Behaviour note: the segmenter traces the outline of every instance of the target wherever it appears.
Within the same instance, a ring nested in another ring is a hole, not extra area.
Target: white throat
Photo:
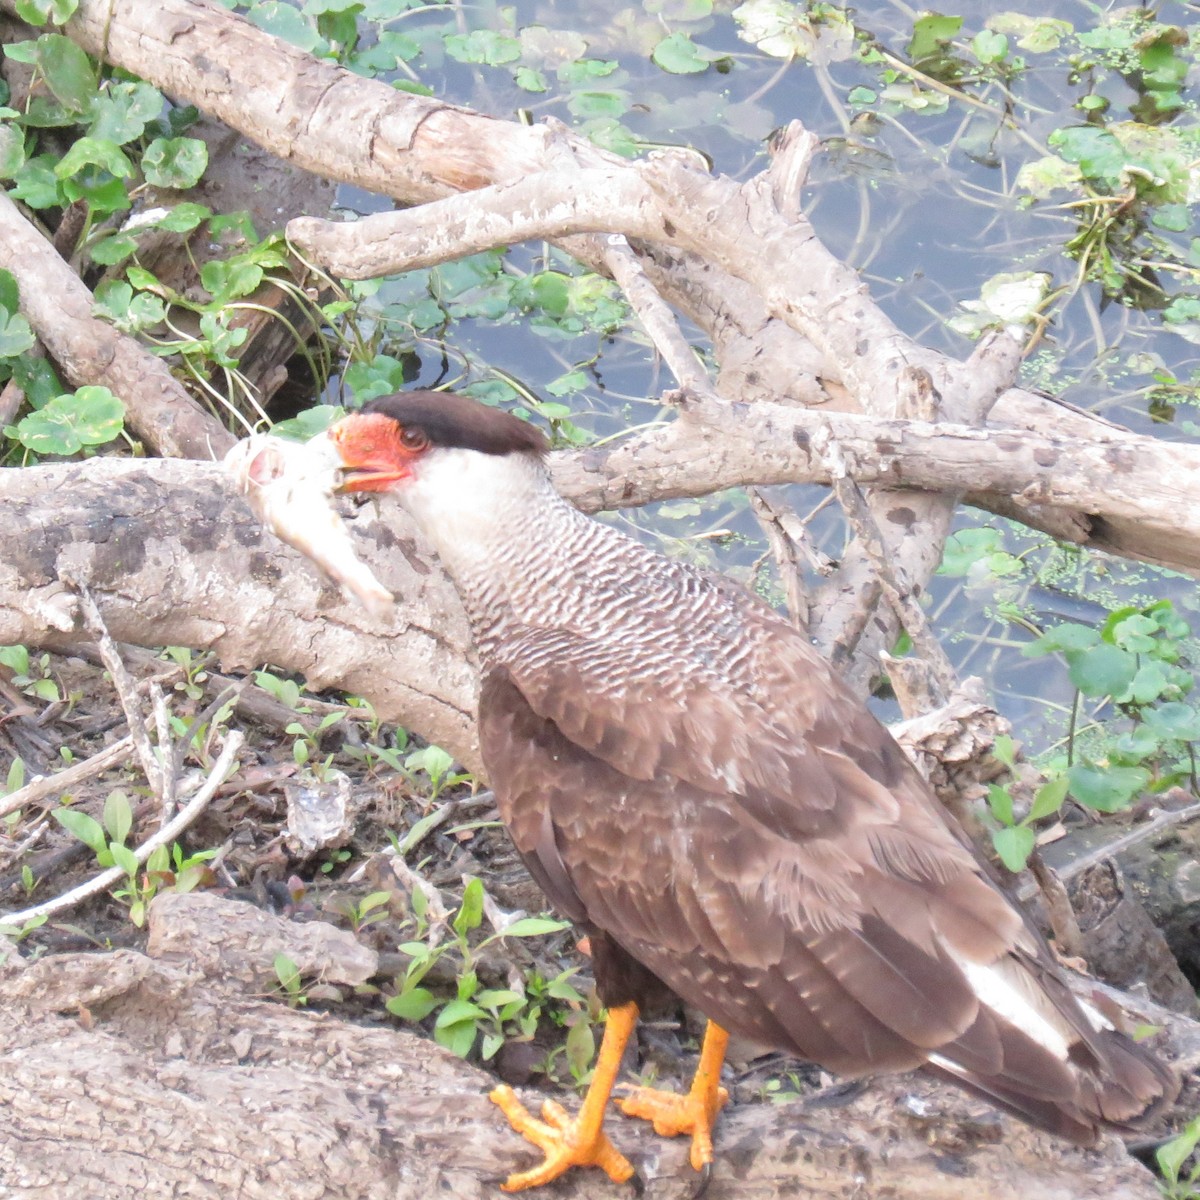
[[[463,584],[494,570],[507,549],[527,543],[537,523],[537,510],[565,503],[557,496],[539,459],[525,453],[491,455],[469,449],[436,447],[417,463],[413,478],[396,487],[394,496],[411,515],[453,577]]]

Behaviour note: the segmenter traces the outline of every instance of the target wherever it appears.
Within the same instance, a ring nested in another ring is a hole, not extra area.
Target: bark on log
[[[456,593],[440,570],[430,566],[403,532],[368,516],[352,523],[380,579],[398,595],[397,613],[392,624],[376,622],[296,552],[269,535],[227,487],[220,466],[186,462],[95,459],[85,463],[0,472],[0,493],[6,516],[0,538],[0,642],[62,647],[79,640],[85,628],[70,581],[89,586],[115,639],[141,645],[213,647],[227,668],[251,668],[267,662],[304,674],[313,688],[333,687],[372,699],[381,718],[402,721],[442,745],[468,765],[478,767],[474,728],[475,678],[466,623]]]
[[[245,993],[233,977],[254,978],[272,949],[262,936],[273,928],[292,954],[308,934],[328,934],[210,897],[162,896],[151,907],[153,937],[148,956],[132,951],[54,956],[27,964],[13,952],[0,969],[0,1096],[7,1118],[0,1130],[0,1187],[7,1200],[121,1200],[131,1194],[247,1200],[423,1200],[435,1194],[459,1198],[494,1196],[496,1180],[531,1155],[485,1096],[493,1080],[429,1041],[392,1027],[351,1023],[334,1012],[309,1012]],[[747,1104],[726,1111],[718,1128],[713,1200],[766,1200],[797,1194],[896,1200],[958,1200],[966,1192],[981,1200],[1151,1200],[1158,1195],[1152,1176],[1111,1137],[1096,1151],[1079,1151],[999,1117],[957,1092],[903,1077],[876,1081],[851,1103],[833,1108]],[[659,1140],[645,1124],[613,1116],[610,1133],[638,1165],[655,1200],[690,1196],[695,1184],[683,1142]],[[575,1171],[554,1188],[556,1196],[610,1199],[620,1191],[599,1173]],[[221,955],[192,956],[186,938],[197,928],[226,935]],[[249,919],[257,935],[240,963],[235,931]],[[157,946],[170,943],[172,958],[154,957]],[[307,961],[320,969],[318,938]]]

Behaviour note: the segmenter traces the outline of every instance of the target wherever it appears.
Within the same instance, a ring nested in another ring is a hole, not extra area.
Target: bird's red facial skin
[[[327,434],[341,458],[344,475],[338,491],[369,492],[385,492],[412,476],[412,465],[428,446],[424,438],[402,428],[395,420],[381,413],[350,414],[330,428]]]

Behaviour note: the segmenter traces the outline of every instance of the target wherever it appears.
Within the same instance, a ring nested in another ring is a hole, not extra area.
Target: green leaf
[[[17,16],[28,24],[35,26],[47,24],[63,25],[73,16],[78,7],[78,0],[16,0],[15,9]]]
[[[569,923],[547,918],[526,917],[517,920],[506,926],[501,932],[502,937],[532,937],[545,936],[562,930],[569,927]]]
[[[451,34],[444,39],[446,53],[457,62],[482,64],[495,66],[517,61],[521,56],[520,43],[514,38],[495,31],[478,29],[466,34]]]
[[[971,43],[972,51],[980,63],[990,64],[1003,61],[1008,52],[1008,39],[1003,34],[985,29],[976,34]]]
[[[322,41],[316,30],[297,9],[281,0],[265,0],[265,2],[252,5],[247,15],[252,22],[260,28],[310,53],[318,49]]]
[[[1005,826],[1010,826],[1014,824],[1013,805],[1013,799],[1007,788],[997,784],[992,784],[988,786],[987,800],[989,808],[995,818]]]
[[[1048,631],[1034,643],[1023,648],[1022,653],[1028,658],[1058,651],[1068,651],[1083,650],[1096,645],[1100,642],[1100,634],[1094,627],[1073,623],[1065,623]]]
[[[129,847],[113,842],[108,848],[115,865],[131,878],[135,877],[139,868],[139,864],[135,854]]]
[[[13,357],[31,349],[34,345],[36,340],[26,318],[18,313],[10,313],[0,309],[0,358]]]
[[[1138,705],[1148,705],[1159,699],[1170,685],[1166,668],[1161,662],[1151,660],[1143,663],[1137,669],[1129,689],[1131,699]]]
[[[385,1007],[389,1013],[404,1020],[416,1022],[425,1018],[434,1010],[438,1002],[434,994],[424,987],[416,987],[386,1000]]]
[[[89,254],[93,262],[99,265],[115,265],[122,262],[137,251],[137,243],[136,239],[128,235],[109,236],[91,247]]]
[[[464,889],[461,906],[453,921],[453,927],[456,933],[463,937],[469,931],[477,928],[482,923],[484,888],[482,882],[476,878],[471,878]]]
[[[539,70],[522,66],[517,68],[514,78],[518,87],[525,91],[532,93],[545,93],[548,89],[548,83],[544,74]]]
[[[24,139],[19,129],[9,122],[1,122],[0,127],[0,179],[10,179],[15,177],[25,164],[25,156]]]
[[[296,963],[285,954],[280,953],[273,959],[273,967],[276,977],[288,993],[299,989],[300,983],[300,973]]]
[[[928,13],[916,19],[913,25],[913,35],[908,45],[907,50],[910,60],[917,63],[940,54],[945,46],[959,33],[964,20],[957,16],[945,16],[935,13]]]
[[[26,416],[16,427],[17,440],[37,454],[67,455],[78,452],[83,446],[103,444],[118,436],[123,424],[124,404],[106,388],[88,385],[79,389],[75,394],[56,397],[41,409]]]
[[[1168,1182],[1172,1184],[1178,1184],[1182,1168],[1200,1141],[1200,1116],[1191,1120],[1179,1134],[1156,1151],[1156,1157],[1161,1170]]]
[[[127,795],[122,790],[115,790],[107,796],[103,811],[103,824],[110,838],[117,843],[125,844],[132,825],[132,812]]]
[[[1019,48],[1035,53],[1041,53],[1057,50],[1064,37],[1069,37],[1073,30],[1071,24],[1059,19],[1042,16],[1032,16],[1015,12],[1004,12],[987,16],[987,24],[990,29],[1016,37]]]
[[[513,289],[512,295],[514,302],[524,307],[538,307],[552,316],[561,317],[567,312],[570,300],[570,279],[560,272],[546,271],[534,274],[519,282]]]
[[[1057,129],[1048,136],[1048,144],[1065,160],[1077,164],[1085,176],[1113,188],[1120,187],[1122,174],[1130,158],[1114,134],[1105,129],[1089,125]]]
[[[76,175],[85,167],[91,165],[98,166],[121,179],[133,175],[133,166],[128,158],[117,144],[108,140],[84,137],[77,140],[59,161],[54,170],[56,177],[64,180]]]
[[[201,267],[201,283],[217,302],[223,303],[253,293],[261,284],[265,273],[259,264],[242,259],[233,261],[211,260]]]
[[[585,1020],[579,1020],[570,1028],[565,1041],[565,1055],[570,1068],[576,1077],[582,1077],[589,1067],[595,1055],[595,1038],[590,1023]]]
[[[942,561],[937,573],[950,576],[966,575],[974,563],[1003,548],[1003,537],[997,529],[990,527],[979,527],[958,530],[947,539]]]
[[[1149,783],[1151,776],[1149,771],[1140,767],[1100,767],[1087,764],[1076,764],[1068,770],[1070,793],[1081,803],[1087,807],[1104,812],[1115,812],[1129,807],[1132,801]]]
[[[466,1021],[451,1025],[434,1027],[434,1040],[460,1057],[465,1058],[471,1052],[476,1036],[476,1024],[472,1021]]]
[[[1184,741],[1200,741],[1200,713],[1190,705],[1180,702],[1167,702],[1146,711],[1143,715],[1145,724],[1161,737]]]
[[[569,111],[581,120],[589,120],[599,118],[619,118],[629,110],[632,98],[627,92],[620,90],[582,90],[572,93],[568,101]]]
[[[516,1001],[522,1001],[526,998],[522,993],[509,989],[484,989],[477,994],[475,998],[476,1003],[483,1008],[497,1010]]]
[[[142,168],[147,182],[158,187],[183,190],[193,187],[198,183],[208,164],[208,153],[206,144],[198,139],[186,137],[171,138],[156,138],[147,148],[142,159]]]
[[[28,649],[23,645],[0,646],[0,665],[7,667],[17,676],[28,677],[30,669],[30,659]]]
[[[1082,173],[1076,164],[1067,162],[1056,154],[1026,161],[1020,168],[1015,179],[1016,186],[1027,191],[1035,198],[1046,199],[1055,191],[1075,189],[1082,179]]]
[[[0,309],[4,309],[10,312],[17,312],[19,308],[19,288],[15,276],[7,270],[0,269]]]
[[[1085,695],[1094,697],[1120,695],[1129,687],[1137,668],[1137,661],[1134,655],[1113,645],[1101,644],[1084,651],[1075,651],[1067,655],[1069,667],[1068,674],[1073,684]]]
[[[1009,826],[992,832],[992,839],[998,857],[1008,870],[1015,872],[1023,870],[1035,845],[1035,835],[1033,830],[1025,826]]]
[[[107,849],[107,840],[103,829],[99,822],[84,812],[70,808],[54,809],[53,816],[64,829],[91,848],[95,853],[99,854]]]
[[[53,367],[47,359],[25,354],[14,360],[11,365],[13,378],[22,389],[30,405],[35,409],[43,408],[52,399],[63,392],[63,386],[54,371]]]
[[[1060,775],[1046,782],[1037,792],[1026,821],[1031,822],[1044,818],[1058,812],[1068,791],[1069,781],[1066,775]]]
[[[157,119],[163,108],[164,100],[158,89],[146,83],[129,81],[125,82],[110,82],[104,91],[95,97],[91,109],[92,120],[87,131],[88,136],[122,145],[141,137],[147,125]]]
[[[710,62],[706,52],[697,47],[686,33],[676,32],[658,42],[651,55],[652,61],[666,72],[679,75],[700,73],[708,69]]]
[[[54,172],[55,160],[44,155],[27,161],[17,172],[11,194],[15,198],[22,200],[32,208],[41,209],[58,206],[62,203],[62,194],[59,181]]]
[[[172,232],[188,232],[213,215],[211,209],[203,205],[192,202],[181,202],[173,206],[151,226]]]
[[[422,840],[429,830],[441,822],[443,818],[444,809],[439,807],[434,809],[416,822],[399,844],[398,851],[402,857]]]
[[[476,1004],[468,1000],[456,999],[448,1002],[439,1014],[434,1027],[446,1027],[466,1021],[471,1022],[487,1018],[488,1014]]]
[[[74,114],[87,111],[97,92],[98,80],[95,70],[86,53],[70,39],[60,34],[43,34],[38,40],[38,62],[50,90],[63,107]]]
[[[360,902],[358,906],[360,913],[365,913],[377,908],[385,906],[390,902],[392,894],[390,891],[382,890],[367,894]]]
[[[122,332],[133,333],[157,325],[165,319],[167,308],[163,300],[149,292],[135,292],[124,280],[115,279],[102,282],[96,289],[94,312],[108,319]]]

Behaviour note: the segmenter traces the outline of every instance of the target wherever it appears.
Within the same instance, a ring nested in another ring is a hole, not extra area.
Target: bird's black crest
[[[492,455],[503,455],[516,452],[545,454],[549,447],[545,436],[533,426],[499,409],[488,406],[474,399],[453,393],[421,390],[395,394],[370,401],[361,411],[379,413],[394,419],[404,428],[418,428],[424,432],[434,446],[465,448]]]

